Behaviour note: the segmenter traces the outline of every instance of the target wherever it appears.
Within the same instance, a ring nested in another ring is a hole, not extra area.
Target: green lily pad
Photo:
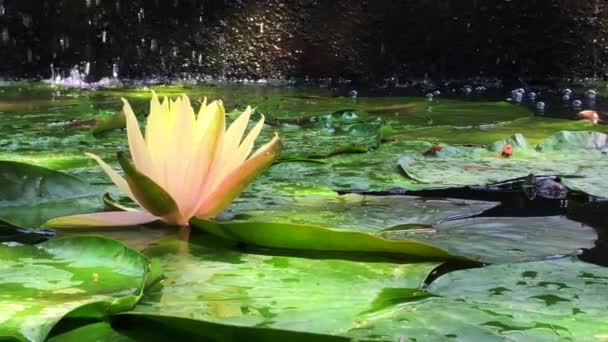
[[[149,262],[144,256],[113,240],[100,237],[73,237],[47,241],[36,246],[26,246],[18,244],[0,244],[0,313],[0,337],[29,341],[43,341],[54,325],[63,317],[67,315],[80,318],[97,318],[131,309],[140,298],[149,273]]]
[[[484,123],[476,125],[465,119],[462,123],[452,126],[440,125],[428,127],[413,127],[409,129],[398,132],[397,137],[402,139],[417,140],[423,140],[437,143],[459,145],[472,145],[485,146],[506,136],[510,136],[519,133],[524,135],[530,144],[538,144],[548,137],[561,131],[597,131],[607,133],[608,129],[605,125],[594,125],[590,122],[585,120],[572,120],[537,116],[518,119],[511,121],[501,122],[492,124]]]
[[[421,182],[430,184],[456,186],[491,183],[503,180],[526,176],[531,173],[538,175],[563,175],[563,181],[567,186],[596,196],[608,196],[608,182],[604,180],[603,172],[608,166],[608,157],[605,153],[608,149],[606,134],[594,132],[568,132],[564,131],[548,138],[535,149],[526,144],[521,147],[523,137],[518,136],[519,144],[514,146],[514,155],[510,158],[500,157],[500,150],[506,143],[513,143],[513,139],[494,143],[489,148],[461,147],[447,146],[435,156],[423,156],[422,153],[405,155],[400,159],[399,164],[409,177]]]
[[[122,129],[126,127],[126,118],[124,112],[120,111],[120,112],[114,115],[110,115],[98,123],[91,129],[91,133],[96,137],[100,137],[104,133],[118,129]]]
[[[439,278],[429,286],[428,291],[437,296],[414,302],[404,302],[382,312],[369,315],[364,324],[348,332],[349,337],[365,340],[397,341],[401,338],[422,341],[442,341],[451,339],[466,341],[603,341],[608,335],[608,301],[605,294],[608,290],[608,268],[585,263],[575,258],[567,259],[490,266],[483,268],[452,272]]]
[[[454,216],[473,215],[495,207],[498,203],[478,201],[427,199],[407,196],[389,196],[383,197],[354,195],[337,196],[333,191],[305,196],[293,196],[289,198],[272,198],[267,201],[241,201],[231,207],[222,219],[233,219],[233,221],[209,221],[194,219],[190,222],[194,228],[226,239],[261,247],[283,249],[350,252],[361,253],[382,253],[429,258],[454,258],[442,250],[426,243],[407,238],[396,240],[388,240],[373,234],[379,231],[397,226],[418,226],[425,228],[437,220]]]
[[[435,260],[458,259],[458,257],[430,244],[410,239],[390,240],[368,233],[354,231],[338,230],[319,226],[287,223],[261,222],[217,222],[193,218],[190,223],[193,228],[218,237],[258,247],[292,250],[385,254],[424,258]]]
[[[156,246],[144,251],[147,256],[159,262],[165,272],[166,279],[159,287],[150,289],[134,310],[138,313],[182,317],[210,322],[338,335],[360,324],[359,319],[362,313],[379,309],[389,304],[391,300],[373,301],[376,297],[389,291],[392,298],[415,292],[438,263],[396,264],[393,260],[380,258],[368,259],[355,258],[344,259],[318,253],[288,256],[267,254],[258,254],[253,250],[243,253],[226,245],[211,237],[191,235],[190,242],[174,239],[165,239]]]
[[[185,341],[201,340],[218,342],[251,340],[256,341],[283,341],[287,340],[295,342],[300,341],[349,341],[345,337],[263,328],[238,326],[207,322],[184,318],[141,314],[122,314],[111,317],[114,327],[106,322],[94,323],[65,332],[49,338],[47,342],[96,341],[129,342],[146,341],[155,341],[162,342],[170,340]]]
[[[433,225],[434,233],[413,235],[416,240],[423,241],[442,248],[456,255],[463,255],[472,259],[488,263],[499,263],[533,261],[564,256],[578,253],[582,249],[593,248],[598,237],[596,231],[590,227],[559,216],[548,216],[546,217],[481,217],[441,222]],[[392,239],[412,237],[411,232],[407,230],[401,231],[382,232],[382,236]]]
[[[317,249],[346,248],[354,249],[354,244],[346,240],[347,234],[340,235],[335,231],[372,233],[389,241],[418,241],[438,247],[452,254],[487,263],[497,263],[531,261],[575,253],[581,249],[593,247],[597,237],[595,230],[589,227],[562,217],[528,217],[524,218],[510,217],[490,217],[453,220],[457,218],[474,216],[495,207],[499,203],[469,200],[424,198],[409,196],[366,196],[353,194],[337,196],[333,193],[319,193],[265,201],[261,203],[248,201],[233,205],[223,217],[218,218],[219,227],[212,224],[205,225],[205,230],[243,243],[275,248]],[[312,238],[301,236],[318,230],[322,235]],[[197,221],[194,225],[199,229],[201,222]],[[332,236],[331,241],[325,238],[325,234]],[[328,226],[331,230],[320,228]]]
[[[93,188],[87,183],[71,175],[37,166],[23,163],[8,161],[0,161],[0,212],[0,219],[12,225],[21,227],[36,228],[42,223],[53,217],[74,214],[86,210],[102,208],[97,197]]]
[[[26,204],[30,205],[83,197],[92,194],[92,189],[87,183],[73,176],[56,171],[29,164],[7,161],[0,161],[0,187],[3,189],[0,193],[0,206],[13,206]]]
[[[273,198],[263,202],[242,201],[229,208],[218,220],[223,221],[229,220],[243,222],[268,222],[323,226],[343,230],[350,230],[374,233],[388,228],[405,225],[429,225],[437,221],[453,217],[472,216],[496,207],[499,203],[493,202],[457,199],[424,198],[412,196],[367,196],[355,194],[338,195],[334,192],[303,194],[280,198]]]

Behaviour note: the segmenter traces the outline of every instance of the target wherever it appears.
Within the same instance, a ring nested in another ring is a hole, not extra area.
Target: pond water
[[[248,246],[235,247],[210,237],[193,234],[185,245],[173,229],[159,226],[97,230],[69,230],[45,231],[42,237],[100,234],[122,241],[161,263],[166,277],[165,286],[144,297],[134,311],[252,327],[265,327],[378,340],[398,340],[399,336],[435,337],[453,334],[462,338],[498,339],[508,335],[517,340],[580,336],[595,337],[608,333],[599,325],[586,331],[587,324],[604,319],[606,305],[593,303],[596,293],[608,288],[608,229],[604,213],[608,191],[603,173],[607,165],[606,148],[591,132],[608,133],[608,126],[573,119],[580,109],[608,110],[600,92],[594,103],[585,100],[584,89],[573,87],[574,95],[565,102],[562,90],[537,90],[537,98],[518,104],[505,102],[511,91],[496,89],[483,92],[446,88],[428,97],[435,89],[360,90],[355,97],[349,90],[258,86],[156,86],[148,88],[70,89],[39,83],[8,83],[0,86],[0,160],[23,162],[61,171],[78,177],[92,185],[94,192],[76,199],[36,203],[0,203],[0,217],[22,228],[35,229],[52,217],[103,210],[103,192],[123,204],[131,205],[84,152],[96,153],[117,169],[116,152],[128,149],[125,132],[112,122],[121,110],[120,96],[129,100],[143,123],[152,89],[160,96],[187,95],[196,102],[204,98],[224,100],[229,122],[249,104],[266,117],[267,124],[258,143],[267,142],[277,131],[285,146],[279,160],[261,176],[217,219],[221,222],[283,222],[370,233],[390,239],[428,242],[468,261],[445,263],[429,275],[438,263],[410,263],[390,257],[278,251]],[[508,142],[516,148],[513,158],[501,158],[499,149]],[[510,311],[511,304],[527,300],[533,301],[524,313]],[[588,323],[568,323],[567,314],[580,311]],[[457,305],[472,318],[465,325],[457,316]],[[568,186],[568,193],[545,190],[556,183]],[[425,294],[404,291],[417,288],[421,280],[426,282]],[[498,145],[515,134],[523,134],[527,143],[514,139]],[[12,231],[2,238],[10,241],[20,234]],[[541,99],[547,105],[541,113],[536,108]],[[437,322],[428,322],[428,315],[438,314]],[[580,108],[571,104],[577,97],[583,101]],[[418,317],[408,306],[417,302]],[[441,146],[440,151],[428,152],[432,146]],[[584,133],[559,135],[563,131]],[[559,177],[549,179],[527,175]],[[477,269],[480,264],[496,264]],[[503,292],[514,294],[507,300]],[[501,286],[495,280],[506,278]]]

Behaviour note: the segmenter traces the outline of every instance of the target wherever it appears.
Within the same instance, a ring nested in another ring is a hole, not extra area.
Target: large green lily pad
[[[318,250],[379,251],[371,247],[380,242],[393,245],[394,241],[421,242],[438,247],[454,255],[489,263],[522,262],[575,253],[581,249],[593,247],[597,237],[595,230],[563,217],[491,218],[475,218],[456,220],[452,218],[470,217],[495,207],[498,203],[470,200],[425,198],[410,196],[366,196],[353,194],[338,196],[330,192],[326,192],[258,202],[245,201],[234,205],[216,224],[199,221],[194,222],[195,226],[213,234],[248,244],[274,248],[288,248]],[[368,236],[355,235],[351,232],[366,232],[385,239],[372,243],[366,242],[364,246],[355,244],[352,239],[372,239]],[[387,246],[386,251],[395,251]]]
[[[7,161],[0,161],[0,186],[3,190],[0,194],[0,206],[11,206],[27,204],[29,205],[40,204],[52,201],[58,201],[91,195],[92,191],[89,185],[76,177],[56,171],[29,164]]]
[[[144,256],[113,240],[100,237],[73,237],[47,241],[36,246],[28,246],[12,243],[0,244],[0,324],[0,337],[11,338],[26,341],[43,341],[50,330],[62,317],[69,315],[80,318],[100,318],[106,315],[131,309],[140,298],[149,272],[149,262]]]
[[[608,290],[608,269],[579,261],[575,258],[515,264],[489,266],[485,268],[453,272],[441,277],[429,286],[428,291],[437,296],[409,302],[405,299],[392,308],[368,317],[364,324],[348,332],[349,336],[359,339],[382,341],[414,340],[421,341],[443,341],[448,340],[471,341],[604,341],[608,336],[608,300],[605,295]]]
[[[288,256],[272,254],[245,253],[235,250],[208,236],[192,235],[189,243],[176,239],[166,239],[154,247],[143,251],[147,256],[159,262],[165,272],[166,279],[161,287],[149,290],[134,311],[141,313],[190,318],[212,322],[283,329],[316,333],[340,334],[360,324],[359,319],[363,313],[390,305],[391,300],[415,292],[437,263],[397,264],[388,259],[340,259],[335,255],[316,254],[312,255]],[[373,301],[377,296],[387,296],[387,290],[390,295],[383,301]]]
[[[608,157],[605,153],[608,149],[606,134],[595,132],[570,132],[564,131],[546,139],[536,149],[528,144],[520,134],[505,140],[496,142],[485,148],[447,146],[435,156],[425,156],[421,153],[404,155],[398,163],[409,177],[424,183],[455,186],[492,183],[503,180],[526,176],[531,173],[538,175],[563,175],[563,181],[567,186],[598,196],[608,196],[608,182],[604,180],[603,172],[608,166]],[[515,152],[512,158],[501,157],[500,150],[507,144],[512,144]]]
[[[431,234],[420,234],[414,235],[416,240],[427,242],[444,249],[455,255],[463,255],[475,260],[492,263],[518,262],[540,260],[578,253],[582,249],[593,248],[598,237],[596,231],[590,227],[559,216],[548,216],[544,217],[481,217],[441,222],[433,225],[435,232]],[[411,232],[407,230],[401,231],[387,231],[381,235],[391,239],[398,239],[412,236]]]
[[[91,186],[87,183],[71,175],[37,166],[23,163],[8,161],[0,161],[0,212],[0,218],[5,221],[17,226],[31,228],[37,228],[40,224],[53,217],[72,214],[101,207],[99,200]]]
[[[232,206],[220,219],[244,222],[267,222],[304,224],[331,227],[336,229],[361,231],[374,233],[384,229],[406,225],[429,225],[437,221],[453,217],[472,216],[496,207],[499,203],[493,202],[457,199],[424,198],[413,196],[369,196],[354,194],[339,195],[328,191],[315,193],[295,195],[262,202],[244,201]]]
[[[96,341],[129,342],[145,341],[150,342],[162,342],[170,340],[183,341],[197,341],[201,340],[219,342],[232,341],[236,342],[245,340],[262,341],[283,341],[287,340],[295,342],[316,341],[328,342],[349,341],[345,337],[325,335],[294,331],[272,329],[260,327],[247,327],[214,323],[185,318],[153,315],[134,313],[136,314],[122,314],[111,317],[112,325],[106,322],[93,323],[67,331],[49,338],[48,342]]]
[[[423,231],[433,222],[455,216],[471,216],[495,207],[498,203],[491,202],[445,199],[426,199],[409,196],[364,196],[353,194],[340,196],[331,192],[306,196],[298,196],[262,203],[245,203],[234,206],[224,215],[235,220],[214,222],[194,219],[191,223],[195,228],[220,237],[256,246],[283,249],[395,254],[431,258],[450,258],[449,254],[431,245],[405,237],[398,239],[388,240],[372,234],[385,229],[401,229],[410,228],[410,232]],[[411,228],[422,228],[422,230],[411,230]]]
[[[266,222],[224,222],[220,223],[206,220],[192,219],[191,224],[193,228],[206,233],[232,241],[259,247],[290,250],[363,253],[383,254],[436,260],[457,259],[458,257],[450,254],[446,251],[431,244],[410,239],[390,240],[368,233],[353,231],[339,230],[312,225]]]

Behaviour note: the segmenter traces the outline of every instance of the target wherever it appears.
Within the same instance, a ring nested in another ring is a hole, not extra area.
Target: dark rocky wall
[[[91,79],[112,75],[114,67],[121,77],[200,75],[259,78],[312,77],[339,77],[374,81],[389,77],[415,78],[427,75],[433,78],[464,78],[479,75],[531,79],[575,77],[605,77],[608,72],[608,0],[602,0],[348,0],[23,0],[0,0],[0,75],[7,77],[50,77],[52,64],[56,73],[65,73],[76,64],[83,70],[88,61]]]

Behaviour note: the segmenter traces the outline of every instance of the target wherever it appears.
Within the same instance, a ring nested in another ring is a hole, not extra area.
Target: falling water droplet
[[[8,43],[10,39],[10,35],[8,29],[9,28],[4,27],[2,30],[1,38],[3,43],[6,44]]]
[[[114,78],[117,78],[119,74],[119,67],[118,63],[114,63],[112,67],[112,74]]]

